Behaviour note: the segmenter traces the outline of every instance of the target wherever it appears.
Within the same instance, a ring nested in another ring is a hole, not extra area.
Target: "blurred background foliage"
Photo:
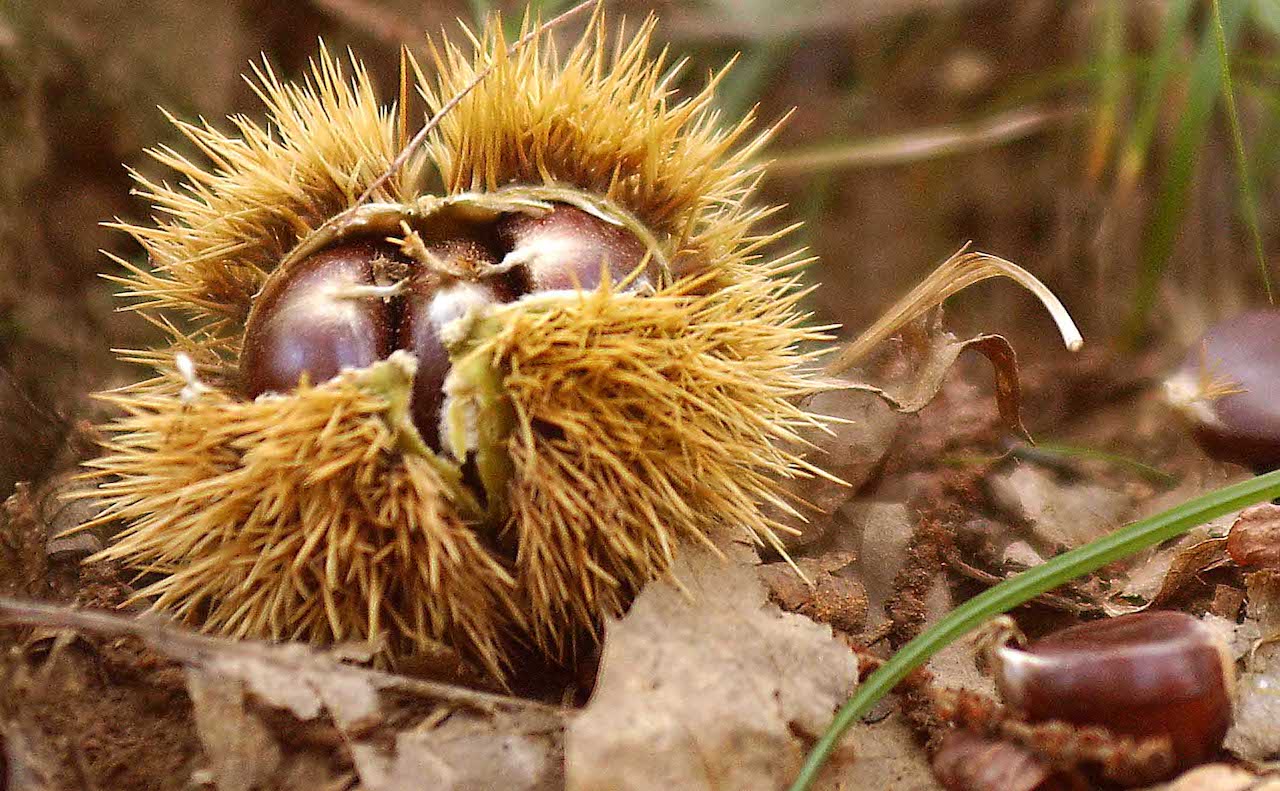
[[[1280,0],[966,0],[607,0],[611,18],[660,14],[659,38],[691,58],[683,80],[693,86],[735,53],[742,53],[719,98],[726,116],[754,107],[766,121],[795,110],[772,149],[778,163],[763,186],[767,200],[791,205],[777,222],[806,221],[794,239],[822,258],[809,275],[825,287],[814,296],[814,311],[854,332],[964,242],[1011,259],[1040,275],[1069,305],[1097,355],[1158,355],[1181,346],[1210,320],[1267,299],[1265,270],[1278,246],[1275,229],[1280,150]],[[87,394],[139,376],[113,361],[109,349],[148,343],[151,329],[136,317],[114,313],[102,249],[138,260],[127,239],[98,225],[114,217],[145,219],[150,209],[130,194],[126,166],[163,177],[142,152],[153,143],[183,146],[156,106],[186,117],[261,112],[241,73],[262,52],[285,75],[302,76],[319,37],[366,60],[388,99],[393,95],[399,47],[423,54],[425,34],[459,36],[458,19],[470,23],[496,9],[516,21],[524,3],[483,0],[0,0],[0,497],[18,480],[40,478],[83,449],[67,445],[78,425],[101,417]],[[1004,332],[1037,365],[1072,365],[1032,299],[1002,286],[986,286],[951,300],[950,321],[963,329]],[[565,0],[542,0],[544,16],[570,6]]]

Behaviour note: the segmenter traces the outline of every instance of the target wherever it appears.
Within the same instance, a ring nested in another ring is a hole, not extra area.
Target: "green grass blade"
[[[1125,54],[1125,29],[1126,25],[1125,4],[1120,0],[1106,0],[1102,3],[1099,24],[1099,63],[1101,67],[1097,84],[1097,101],[1093,116],[1094,120],[1089,152],[1086,161],[1086,175],[1092,183],[1100,179],[1109,159],[1119,120],[1120,106],[1125,87],[1125,75],[1120,66]]]
[[[1230,68],[1230,58],[1222,18],[1220,0],[1212,0],[1213,26],[1219,57],[1221,88],[1231,131],[1239,184],[1242,209],[1251,238],[1258,267],[1269,302],[1275,304],[1269,270],[1264,253],[1258,217],[1257,201],[1243,139],[1243,135],[1235,101]]]
[[[1175,57],[1177,44],[1192,6],[1192,0],[1175,0],[1167,7],[1159,40],[1151,57],[1134,123],[1122,149],[1117,174],[1118,192],[1123,195],[1129,192],[1144,168],[1148,151],[1164,98],[1164,88],[1176,65]]]
[[[1126,336],[1130,344],[1136,343],[1145,330],[1148,316],[1155,303],[1156,293],[1180,226],[1199,153],[1205,140],[1221,85],[1219,55],[1214,25],[1203,35],[1191,72],[1186,103],[1180,117],[1167,170],[1143,244],[1137,288],[1134,293]],[[1222,15],[1223,38],[1229,45],[1236,40],[1243,27],[1242,23],[1248,6],[1247,0],[1236,0],[1226,6]]]
[[[845,732],[906,676],[940,650],[994,616],[1007,611],[1065,583],[1092,572],[1108,564],[1179,535],[1196,526],[1239,509],[1280,496],[1280,470],[1214,491],[1118,530],[1094,542],[1058,556],[1034,568],[1013,577],[964,602],[915,639],[906,644],[858,687],[812,750],[789,791],[808,791]]]
[[[478,29],[483,27],[487,22],[489,15],[493,10],[493,6],[491,0],[468,0],[471,11],[474,26]]]

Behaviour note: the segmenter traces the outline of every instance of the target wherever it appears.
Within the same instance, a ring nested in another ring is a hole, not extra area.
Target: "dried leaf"
[[[1256,624],[1260,637],[1245,656],[1245,668],[1238,680],[1233,724],[1225,740],[1225,747],[1237,756],[1250,761],[1265,761],[1280,758],[1280,636],[1280,578],[1270,572],[1258,572],[1247,577],[1248,596],[1247,620]]]
[[[1034,465],[1018,464],[1008,471],[989,475],[987,482],[991,496],[998,507],[1027,525],[1032,544],[1042,551],[1055,552],[1080,546],[1105,534],[1118,525],[1131,504],[1127,495],[1101,486],[1085,483],[1061,483],[1051,474]]]
[[[565,732],[567,787],[573,791],[604,788],[622,791],[725,789],[778,789],[791,779],[802,762],[807,746],[796,733],[817,737],[857,681],[857,664],[851,652],[832,636],[831,629],[765,604],[765,593],[751,570],[702,555],[685,559],[676,574],[685,592],[666,582],[647,585],[625,617],[608,625],[599,677],[591,701]]]
[[[406,731],[397,734],[393,754],[388,755],[381,748],[366,743],[353,745],[352,752],[363,787],[369,791],[417,791],[426,787],[443,791],[481,791],[500,788],[506,791],[537,791],[563,788],[562,764],[557,743],[560,731],[530,726],[530,722],[504,715],[495,720],[469,715],[454,715],[431,729]]]
[[[247,791],[266,786],[280,764],[281,756],[279,747],[264,724],[245,708],[245,687],[240,680],[221,676],[201,669],[189,668],[187,672],[187,687],[192,703],[196,727],[218,791]]]
[[[1234,561],[1240,565],[1280,570],[1280,506],[1268,503],[1245,509],[1237,518],[1228,535],[1226,549]]]
[[[1036,755],[1020,745],[981,736],[965,730],[950,732],[944,739],[932,759],[934,773],[944,787],[953,791],[1036,791],[1043,788],[1050,777],[1050,770]]]
[[[760,579],[769,589],[770,599],[786,611],[803,615],[817,622],[831,625],[834,629],[849,634],[860,632],[864,625],[868,607],[866,593],[857,579],[833,573],[846,565],[851,558],[846,555],[839,563],[833,564],[829,555],[820,560],[802,558],[794,561],[808,581],[796,574],[790,563],[780,562],[763,565],[756,569]]]
[[[1128,579],[1119,592],[1103,605],[1108,615],[1120,615],[1163,606],[1177,598],[1196,582],[1200,574],[1227,561],[1225,537],[1211,536],[1209,527],[1200,527],[1193,530],[1170,546],[1159,548],[1130,570]]]
[[[982,334],[962,341],[942,327],[941,311],[936,311],[903,335],[908,342],[909,371],[895,370],[891,381],[875,385],[849,385],[881,395],[899,412],[910,414],[920,411],[934,399],[943,385],[951,368],[962,353],[968,350],[977,351],[988,359],[994,368],[997,406],[1001,418],[1008,427],[1029,440],[1029,435],[1022,423],[1020,383],[1015,352],[1007,340],[1000,335]]]

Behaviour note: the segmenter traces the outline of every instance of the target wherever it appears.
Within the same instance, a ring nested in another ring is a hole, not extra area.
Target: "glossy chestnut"
[[[1060,720],[1080,725],[1098,725],[1118,734],[1140,739],[1168,736],[1178,769],[1205,761],[1219,749],[1230,723],[1235,668],[1221,639],[1205,624],[1189,614],[1174,612],[1143,612],[1083,624],[1054,633],[1022,649],[1007,646],[997,649],[994,656],[998,684],[1007,703],[1033,721]]]
[[[1216,459],[1248,466],[1259,473],[1280,467],[1280,309],[1263,309],[1245,313],[1217,324],[1191,347],[1177,372],[1166,381],[1166,397],[1188,420],[1195,438],[1208,455]]]
[[[267,392],[287,393],[296,387],[305,373],[313,385],[329,380],[346,368],[361,368],[386,357],[393,350],[390,344],[391,308],[383,299],[359,295],[362,291],[375,285],[375,262],[380,259],[389,260],[397,254],[391,245],[369,241],[350,241],[321,250],[271,277],[256,299],[247,321],[240,360],[240,374],[243,392],[251,398]]]
[[[498,222],[496,229],[499,240],[508,251],[503,263],[524,267],[533,291],[582,289],[592,290],[600,286],[602,272],[607,272],[613,283],[620,284],[645,261],[647,247],[638,237],[622,225],[613,223],[573,206],[558,203],[553,209],[540,215],[519,213],[507,215]],[[632,290],[655,284],[651,273],[646,271],[628,283],[625,289]]]

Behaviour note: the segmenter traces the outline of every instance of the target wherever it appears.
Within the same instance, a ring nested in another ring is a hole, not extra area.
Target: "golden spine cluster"
[[[357,204],[397,155],[396,108],[382,105],[358,62],[349,81],[336,58],[323,49],[305,86],[284,85],[268,68],[255,71],[268,123],[232,118],[233,132],[174,121],[210,162],[206,166],[164,147],[151,153],[183,178],[179,186],[137,178],[158,212],[151,225],[122,225],[148,252],[150,268],[128,265],[126,297],[173,339],[166,348],[126,353],[159,369],[159,376],[108,395],[126,414],[111,425],[108,453],[94,463],[107,504],[101,520],[128,524],[101,555],[159,575],[136,595],[190,622],[230,635],[325,642],[368,638],[390,662],[442,641],[501,679],[518,644],[564,660],[580,636],[596,634],[603,618],[620,612],[643,583],[666,574],[682,542],[707,542],[715,529],[736,530],[755,542],[778,542],[762,505],[788,506],[779,479],[821,473],[791,451],[801,428],[819,423],[795,404],[816,387],[808,344],[825,338],[799,306],[798,255],[763,261],[759,250],[781,234],[756,230],[772,209],[751,203],[766,133],[747,140],[750,119],[724,127],[712,106],[712,87],[677,102],[663,57],[647,59],[653,22],[610,49],[601,17],[563,58],[545,35],[510,54],[495,21],[469,54],[451,43],[435,50],[433,75],[416,66],[421,94],[436,108],[489,67],[493,69],[432,133],[423,159],[374,192],[373,204],[422,207],[439,198],[458,202],[573,193],[584,205],[613,207],[644,229],[670,268],[652,292],[621,289],[606,281],[596,291],[534,294],[466,317],[449,386],[461,403],[468,390],[458,371],[492,371],[510,421],[497,448],[509,470],[502,508],[487,507],[464,480],[464,458],[427,449],[404,414],[414,368],[404,354],[319,384],[249,400],[236,392],[237,356],[253,298],[276,267]],[[182,354],[194,359],[195,371],[180,371]]]

